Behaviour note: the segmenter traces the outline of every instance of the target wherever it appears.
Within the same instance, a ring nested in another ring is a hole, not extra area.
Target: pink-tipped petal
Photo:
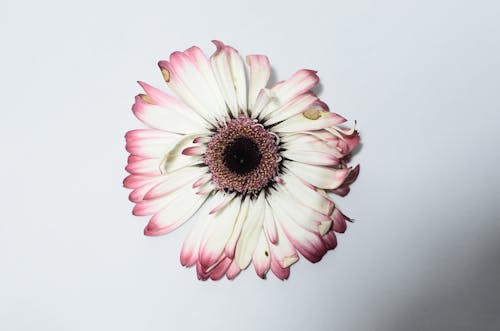
[[[213,72],[219,88],[229,109],[234,117],[237,117],[241,111],[247,111],[247,90],[246,85],[245,70],[243,62],[238,52],[232,47],[224,45],[222,42],[213,40],[213,42],[217,48],[215,52],[210,59]]]
[[[228,239],[232,231],[234,223],[238,215],[240,209],[241,203],[239,199],[231,199],[224,210],[218,213],[205,216],[210,219],[206,227],[200,243],[199,254],[199,261],[202,265],[207,267],[213,265],[219,258],[223,252]],[[220,193],[216,193],[216,195],[223,195]]]
[[[222,278],[226,273],[230,266],[232,262],[232,260],[226,257],[220,261],[217,265],[217,266],[213,268],[210,272],[210,279],[213,280],[218,280]]]
[[[341,186],[334,190],[332,190],[332,192],[341,196],[344,196],[348,194],[350,190],[350,186],[357,178],[359,174],[360,169],[360,165],[356,165],[350,172],[349,174],[344,181]]]
[[[144,234],[148,236],[156,236],[166,234],[173,231],[183,224],[193,216],[199,208],[205,201],[207,197],[195,195],[188,191],[185,195],[180,195],[162,210],[153,216],[144,230]]]
[[[183,100],[187,104],[205,119],[213,122],[219,114],[219,116],[226,114],[224,101],[217,87],[213,73],[209,68],[208,60],[201,50],[196,47],[193,47],[184,52],[175,52],[171,54],[169,61],[160,61],[159,65],[163,72],[169,72],[169,80],[167,83]]]
[[[323,243],[324,241],[325,247],[329,250],[330,250],[334,249],[337,245],[337,240],[334,231],[329,231],[328,233],[323,236],[322,237]]]
[[[261,89],[265,88],[268,82],[270,75],[271,69],[269,59],[264,55],[250,55],[245,58],[249,67],[249,77],[248,100],[248,108],[252,111],[257,97]]]
[[[144,197],[146,199],[155,199],[171,193],[185,186],[187,186],[199,176],[201,171],[199,167],[184,167],[173,173],[162,176],[162,181],[150,189]]]
[[[235,254],[236,246],[239,240],[243,226],[248,216],[248,212],[250,207],[250,199],[245,199],[241,204],[240,211],[236,220],[235,221],[233,229],[231,234],[225,246],[225,253],[227,257],[233,259]]]
[[[279,108],[271,112],[267,112],[261,116],[265,117],[264,125],[273,125],[277,123],[281,122],[290,118],[305,111],[318,100],[316,96],[312,93],[305,93],[297,96]]]
[[[333,226],[333,230],[336,232],[340,233],[344,233],[347,229],[347,225],[346,221],[351,221],[351,219],[342,213],[339,209],[335,208],[334,212],[333,212],[331,217],[334,223]]]
[[[289,267],[285,268],[281,267],[281,266],[276,259],[271,259],[270,268],[274,275],[278,278],[282,280],[285,280],[289,278],[290,273],[290,269]]]
[[[182,152],[183,155],[194,156],[198,156],[203,155],[206,151],[207,149],[205,145],[196,145],[198,146],[193,146],[185,148]]]
[[[328,153],[313,151],[304,151],[291,149],[283,151],[283,156],[289,159],[297,162],[306,163],[311,165],[326,166],[334,166],[339,164],[339,159],[333,155]]]
[[[160,183],[165,180],[164,178],[160,176],[158,177],[154,176],[156,177],[150,177],[151,179],[141,186],[136,188],[130,193],[129,197],[129,201],[137,203],[141,201],[145,198],[145,196],[152,188]]]
[[[131,159],[129,157],[129,162],[125,169],[127,171],[132,174],[141,174],[148,175],[152,176],[161,175],[161,159],[143,159],[139,158],[139,159],[135,158]]]
[[[312,109],[291,117],[281,122],[272,128],[273,131],[282,133],[291,132],[311,131],[316,130],[320,130],[326,128],[332,127],[339,123],[339,119],[337,115],[333,113],[320,110],[316,109]]]
[[[226,273],[226,277],[230,280],[234,279],[241,271],[236,262],[233,260],[228,269]]]
[[[294,74],[288,79],[284,81],[277,83],[272,89],[276,94],[282,104],[287,102],[297,96],[309,90],[317,84],[319,83],[319,78],[316,73],[316,71],[304,69],[298,71]]]
[[[264,218],[263,229],[265,234],[267,238],[271,244],[277,244],[278,240],[278,237],[276,225],[274,218],[273,213],[266,213],[266,217]]]
[[[180,110],[174,107],[161,106],[150,102],[146,95],[141,94],[135,97],[135,102],[132,108],[134,115],[141,121],[148,126],[155,129],[163,130],[175,133],[179,133],[183,134],[196,132],[201,133],[208,132],[206,125],[200,118],[195,117],[196,115],[190,112],[188,109]]]
[[[349,168],[338,169],[329,167],[310,165],[291,161],[285,163],[285,165],[292,173],[298,177],[319,188],[328,189],[336,189],[343,183],[345,179],[348,175],[351,169]]]
[[[265,199],[264,194],[260,194],[256,200],[250,202],[249,212],[245,223],[241,231],[240,237],[237,244],[235,253],[234,260],[242,270],[247,268],[251,261],[255,248],[256,248],[259,236],[262,229],[262,225],[269,207]]]
[[[266,237],[262,231],[259,236],[258,242],[253,255],[252,262],[253,260],[253,265],[258,276],[263,279],[266,278],[266,275],[270,267],[271,258],[270,255],[269,245],[267,241]]]
[[[295,248],[284,233],[280,224],[277,224],[278,240],[276,244],[270,244],[269,247],[271,254],[271,258],[276,261],[281,268],[287,268],[299,260],[299,257]]]
[[[202,217],[198,216],[196,220],[184,241],[181,251],[180,257],[180,261],[183,266],[189,267],[195,265],[198,260],[199,250],[199,245],[205,230],[211,218],[205,216],[205,215],[211,207],[213,197],[209,196],[207,201],[203,204],[197,214],[198,215],[203,215]]]

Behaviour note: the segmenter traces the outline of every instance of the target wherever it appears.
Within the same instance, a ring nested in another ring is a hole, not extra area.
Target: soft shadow
[[[429,277],[418,289],[412,289],[413,294],[404,305],[404,309],[386,319],[391,320],[390,327],[384,329],[395,331],[433,331],[438,330],[469,331],[500,331],[500,243],[499,236],[492,236],[489,241],[479,243],[478,251],[472,252],[470,256],[464,258],[463,265],[456,265],[444,262],[442,266],[436,266],[434,277]]]
[[[360,153],[362,149],[364,144],[363,143],[361,140],[351,152],[350,154],[351,158],[355,156],[359,153]]]
[[[277,73],[275,69],[271,66],[270,71],[270,75],[267,86],[273,86],[278,82]]]
[[[311,89],[317,96],[320,96],[323,91],[324,87],[323,83],[321,82],[315,86]]]

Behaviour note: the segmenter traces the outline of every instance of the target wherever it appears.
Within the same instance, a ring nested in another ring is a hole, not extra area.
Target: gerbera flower
[[[145,93],[136,96],[132,113],[149,128],[129,131],[126,135],[126,149],[130,154],[126,169],[130,174],[124,181],[124,186],[132,190],[130,200],[135,203],[132,214],[140,216],[152,215],[144,231],[145,235],[156,236],[171,232],[192,218],[193,225],[182,247],[180,260],[183,266],[195,266],[199,279],[219,279],[225,275],[231,280],[252,263],[258,276],[265,278],[270,269],[279,279],[288,279],[290,266],[299,259],[299,254],[312,262],[319,262],[326,252],[337,245],[335,232],[344,232],[349,218],[338,209],[327,193],[347,194],[351,183],[356,179],[360,167],[347,167],[348,157],[360,139],[356,130],[339,127],[347,120],[330,110],[311,90],[320,81],[314,70],[299,70],[288,79],[266,88],[270,75],[270,63],[265,55],[247,55],[248,81],[245,66],[237,50],[214,40],[217,49],[209,59],[197,46],[171,54],[169,61],[160,61],[159,66],[167,84],[178,97],[173,97],[143,82],[139,82]]]

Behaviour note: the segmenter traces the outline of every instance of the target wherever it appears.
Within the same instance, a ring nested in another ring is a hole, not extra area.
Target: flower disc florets
[[[278,138],[275,134],[268,131],[257,121],[242,115],[237,118],[233,119],[225,126],[220,127],[208,143],[204,161],[212,175],[212,179],[218,189],[230,192],[237,192],[245,194],[257,193],[270,184],[278,173],[281,158],[279,154]]]

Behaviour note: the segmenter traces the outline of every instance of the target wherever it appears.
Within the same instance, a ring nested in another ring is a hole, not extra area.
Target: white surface
[[[499,174],[500,84],[499,4],[493,1],[306,1],[282,3],[221,1],[100,2],[3,1],[0,8],[2,118],[0,122],[0,173],[2,214],[0,224],[0,330],[460,330],[500,330],[500,178]],[[165,89],[156,62],[173,52],[197,44],[211,54],[210,39],[219,39],[238,48],[242,54],[263,53],[270,57],[277,79],[285,79],[299,67],[317,69],[322,80],[321,95],[338,113],[358,122],[364,145],[354,161],[361,163],[362,172],[349,197],[337,200],[345,213],[358,219],[339,240],[339,247],[316,266],[302,260],[294,266],[289,281],[261,280],[249,269],[233,281],[199,282],[194,270],[180,267],[178,255],[187,227],[165,237],[149,238],[141,234],[147,219],[132,216],[127,190],[122,188],[126,158],[123,134],[128,130],[141,126],[129,110],[140,87],[134,81],[142,80]]]

